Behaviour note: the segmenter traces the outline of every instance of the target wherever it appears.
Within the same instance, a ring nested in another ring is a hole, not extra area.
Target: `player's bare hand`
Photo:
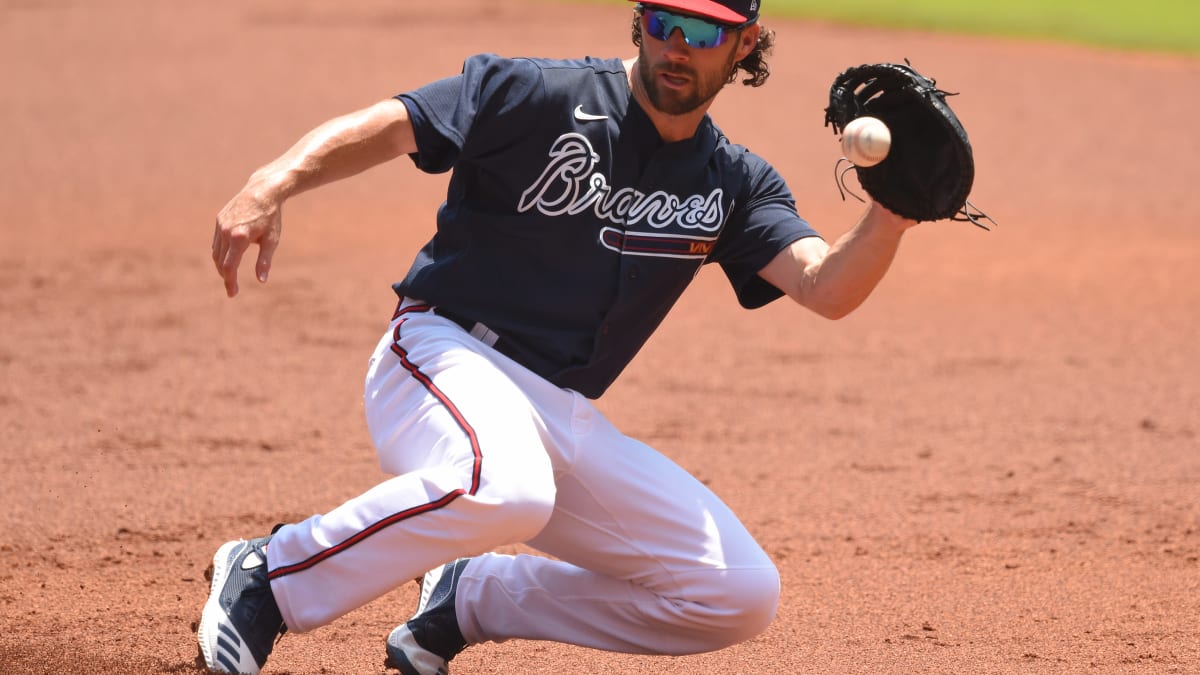
[[[212,257],[218,273],[223,279],[228,297],[234,297],[238,292],[238,270],[244,254],[251,245],[258,245],[258,253],[255,265],[255,275],[259,282],[265,283],[268,278],[272,257],[278,245],[282,226],[281,205],[259,197],[248,187],[231,200],[218,214],[212,244]]]

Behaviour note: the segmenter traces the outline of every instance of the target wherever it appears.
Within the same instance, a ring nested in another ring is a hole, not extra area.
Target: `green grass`
[[[815,2],[811,0],[764,0],[764,8],[768,15],[802,17],[886,27],[909,28],[1035,38],[1083,43],[1118,49],[1156,51],[1200,55],[1200,0],[946,0],[840,0],[836,2]]]
[[[1040,39],[1088,44],[1113,49],[1200,55],[1200,0],[763,0],[765,16],[807,18],[862,25]]]

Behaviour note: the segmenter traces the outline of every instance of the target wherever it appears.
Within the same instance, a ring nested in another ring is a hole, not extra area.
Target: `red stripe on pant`
[[[402,366],[430,392],[447,410],[469,439],[474,457],[470,489],[457,489],[434,501],[395,513],[375,523],[342,542],[313,555],[303,561],[269,571],[268,579],[276,579],[305,570],[359,543],[374,534],[389,526],[415,516],[442,508],[464,494],[474,495],[478,491],[481,480],[482,454],[476,433],[473,428],[445,393],[441,391],[425,373],[409,359],[408,354],[399,344],[401,326],[406,321],[400,321],[395,327],[391,349],[400,358]],[[429,305],[407,307],[396,315],[410,311],[429,311]]]

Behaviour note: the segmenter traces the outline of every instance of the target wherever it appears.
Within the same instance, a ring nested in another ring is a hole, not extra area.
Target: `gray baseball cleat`
[[[206,668],[221,672],[257,675],[273,649],[274,641],[287,630],[269,585],[266,560],[266,548],[271,536],[256,539],[231,541],[221,546],[215,554],[212,566],[206,574],[211,580],[211,590],[197,629],[201,661]]]
[[[459,627],[455,610],[455,599],[458,582],[470,559],[463,558],[436,568],[425,574],[422,581],[420,599],[415,614],[410,620],[394,629],[387,639],[385,667],[397,669],[404,675],[448,675],[448,663],[467,646]]]

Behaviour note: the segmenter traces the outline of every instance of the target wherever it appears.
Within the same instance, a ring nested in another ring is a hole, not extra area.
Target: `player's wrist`
[[[913,220],[897,214],[878,202],[872,201],[869,208],[869,213],[872,219],[878,226],[900,233],[918,224],[918,221]]]
[[[290,176],[290,171],[269,165],[253,173],[243,191],[251,196],[261,204],[281,205],[293,193],[296,182],[294,178]]]

